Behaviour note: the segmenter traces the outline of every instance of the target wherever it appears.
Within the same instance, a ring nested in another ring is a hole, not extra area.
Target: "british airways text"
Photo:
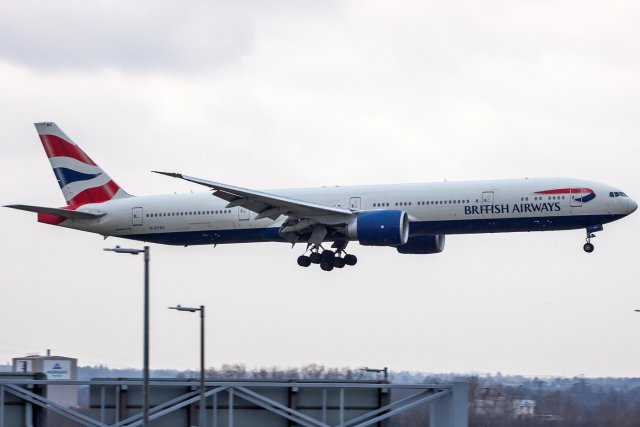
[[[559,201],[552,203],[523,203],[510,205],[508,204],[492,205],[470,206],[464,206],[464,211],[465,215],[475,215],[500,214],[534,212],[559,212],[561,209]]]

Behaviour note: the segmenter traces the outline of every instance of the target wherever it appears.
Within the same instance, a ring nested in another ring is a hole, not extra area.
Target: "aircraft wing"
[[[152,171],[160,174],[189,181],[212,188],[214,195],[229,202],[226,207],[228,208],[240,206],[258,214],[255,219],[268,218],[275,220],[281,215],[297,218],[310,218],[331,215],[351,215],[355,213],[349,209],[300,200],[264,192],[229,185],[188,176],[178,173]]]
[[[55,215],[64,217],[68,218],[79,219],[94,219],[99,218],[107,214],[105,213],[95,213],[83,212],[72,210],[56,208],[36,206],[15,204],[13,205],[5,205],[4,207],[33,212],[40,213]]]

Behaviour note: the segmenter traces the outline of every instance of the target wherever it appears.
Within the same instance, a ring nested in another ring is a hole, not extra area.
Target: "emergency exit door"
[[[570,206],[573,207],[581,207],[582,205],[582,189],[580,188],[574,188],[570,189]]]
[[[352,210],[360,210],[361,208],[361,198],[359,197],[351,197],[350,199],[349,208]]]
[[[238,219],[242,221],[245,221],[250,219],[250,214],[249,210],[242,207],[239,207],[238,210]]]
[[[493,205],[494,201],[494,192],[490,191],[492,192],[483,192],[482,195],[482,205]]]
[[[142,226],[143,224],[143,208],[141,207],[137,207],[132,209],[132,225],[135,226]]]

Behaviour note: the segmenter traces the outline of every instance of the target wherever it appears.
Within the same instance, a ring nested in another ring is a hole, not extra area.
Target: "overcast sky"
[[[179,1],[0,1],[0,131],[2,138],[0,204],[21,203],[62,207],[63,199],[32,123],[53,120],[129,193],[139,195],[204,190],[196,185],[152,174],[150,170],[168,170],[251,188],[264,188],[561,176],[581,178],[612,184],[640,200],[640,4],[636,1],[395,1]],[[436,372],[497,372],[533,375],[640,376],[640,364],[639,264],[640,214],[636,213],[599,232],[593,255],[583,253],[584,231],[489,235],[449,236],[442,255],[402,256],[392,248],[349,247],[359,258],[358,266],[328,273],[317,268],[299,269],[295,259],[304,249],[278,243],[186,248],[152,245],[152,368],[196,368],[198,361],[198,321],[195,315],[167,310],[168,305],[207,305],[207,366],[244,361],[248,366],[298,366],[308,363],[353,367],[368,366]],[[36,223],[35,214],[1,209],[0,361],[51,348],[55,354],[78,357],[80,364],[141,367],[142,259],[102,252],[104,246],[141,244]]]

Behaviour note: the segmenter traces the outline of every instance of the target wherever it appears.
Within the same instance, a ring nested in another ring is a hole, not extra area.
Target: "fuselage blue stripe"
[[[611,222],[624,217],[624,215],[577,215],[571,216],[512,218],[497,218],[433,221],[424,221],[410,222],[410,236],[416,236],[442,234],[468,234],[512,232],[567,230],[585,228],[592,225],[599,225]],[[284,242],[277,227],[261,228],[193,231],[123,235],[118,237],[161,244],[180,245],[224,244],[237,243],[266,242]],[[308,236],[302,236],[300,241],[304,242]]]

